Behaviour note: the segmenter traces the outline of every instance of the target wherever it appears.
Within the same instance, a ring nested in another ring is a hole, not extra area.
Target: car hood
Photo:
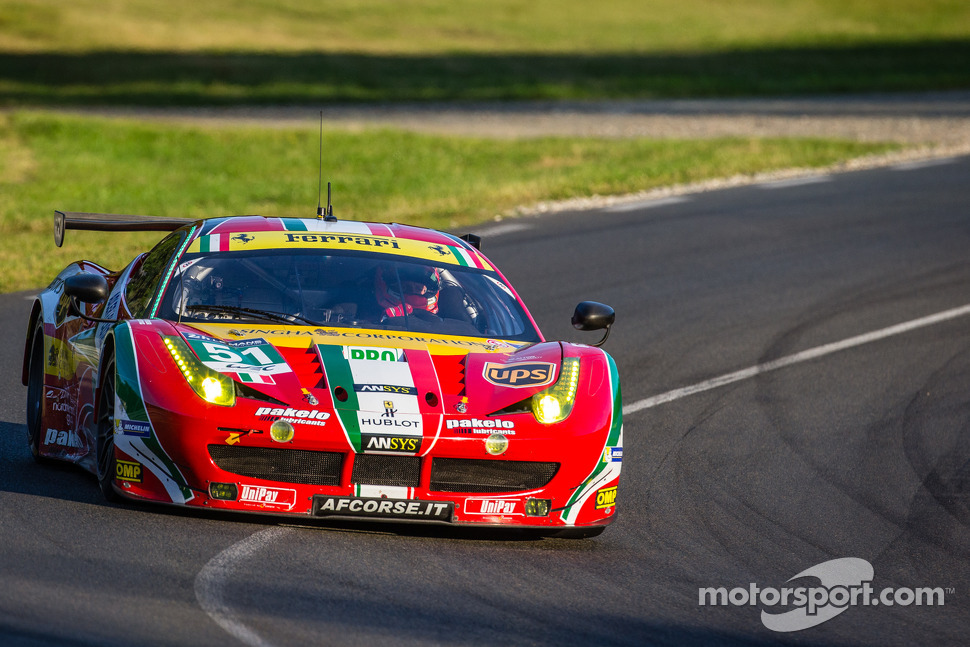
[[[509,407],[552,385],[558,377],[563,351],[559,342],[532,343],[364,329],[281,326],[250,326],[194,323],[177,325],[177,329],[202,362],[214,370],[230,375],[247,392],[294,407],[320,406],[342,412],[372,412],[402,420],[401,416],[427,414],[484,416]]]

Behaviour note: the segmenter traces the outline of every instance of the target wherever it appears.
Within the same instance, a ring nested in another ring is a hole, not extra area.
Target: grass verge
[[[45,53],[41,54],[0,53],[0,105],[139,105],[152,106],[309,104],[359,102],[415,101],[583,100],[609,98],[702,97],[945,90],[970,87],[970,41],[965,40],[821,47],[765,47],[728,52],[654,53],[379,55],[348,53],[266,53],[244,52],[195,54],[104,51],[80,54]]]
[[[0,0],[0,50],[14,52],[87,52],[105,50],[172,52],[353,52],[384,55],[474,53],[629,53],[725,51],[764,46],[821,46],[885,42],[910,42],[970,37],[970,7],[965,0],[612,0],[592,6],[587,0],[333,0],[322,2],[310,0],[165,0],[74,0],[65,3],[48,0]]]
[[[246,127],[203,127],[64,116],[29,111],[0,115],[0,223],[0,293],[43,286],[67,263],[83,257],[116,270],[160,237],[156,234],[70,232],[62,249],[52,244],[52,219],[54,209],[200,218],[249,213],[271,216],[313,216],[317,198],[317,129],[309,123],[306,129],[269,130]],[[898,145],[807,139],[735,138],[681,141],[637,139],[547,138],[514,141],[431,136],[392,130],[372,130],[356,133],[334,131],[324,132],[324,175],[333,181],[335,213],[342,219],[398,221],[455,231],[526,204],[584,196],[629,193],[661,186],[780,168],[825,166],[847,158],[899,149]]]
[[[47,0],[0,0],[0,105],[204,105],[386,101],[633,98],[939,90],[970,87],[970,2],[959,0],[614,0],[593,7],[583,0],[407,0],[330,0],[321,3],[304,0],[165,0],[76,0],[58,3]]]

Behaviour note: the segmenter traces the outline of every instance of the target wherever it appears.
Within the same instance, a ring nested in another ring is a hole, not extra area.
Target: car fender
[[[622,398],[618,370],[615,362],[609,354],[599,349],[564,344],[564,356],[577,356],[577,349],[582,349],[581,356],[591,357],[597,352],[606,360],[588,363],[603,368],[593,369],[603,371],[602,375],[591,376],[591,389],[595,384],[597,390],[608,390],[610,397],[610,417],[609,430],[597,460],[586,478],[572,495],[560,514],[563,521],[570,525],[581,523],[615,513],[615,495],[622,466],[623,428]]]
[[[37,322],[42,316],[42,310],[40,298],[34,300],[28,320],[23,356],[22,375],[22,383],[25,387],[28,383],[29,363],[30,350],[32,346]]]
[[[118,323],[106,334],[101,356],[106,359],[112,352],[115,359],[115,447],[122,455],[122,460],[138,463],[144,476],[141,482],[145,488],[153,485],[155,499],[170,503],[185,504],[195,496],[182,473],[165,451],[154,429],[152,418],[142,390],[142,378],[138,349],[135,341],[137,333],[133,329],[145,323],[142,319]],[[99,375],[99,384],[103,383],[103,375]]]

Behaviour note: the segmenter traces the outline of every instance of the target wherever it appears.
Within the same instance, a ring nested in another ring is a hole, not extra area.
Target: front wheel
[[[100,489],[106,500],[113,502],[119,502],[123,498],[114,490],[113,483],[116,473],[115,443],[114,439],[115,429],[114,413],[115,409],[115,393],[116,379],[114,358],[110,357],[103,367],[102,382],[97,412],[97,446],[96,450],[97,466],[97,477]]]
[[[28,381],[26,414],[29,451],[37,463],[47,463],[51,460],[41,455],[40,450],[41,439],[44,432],[45,386],[45,368],[46,358],[43,325],[43,321],[39,319],[32,337],[28,368]]]

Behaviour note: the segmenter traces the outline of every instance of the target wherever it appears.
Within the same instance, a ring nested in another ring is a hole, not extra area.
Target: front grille
[[[415,487],[419,485],[421,462],[419,457],[411,456],[396,456],[372,454],[355,454],[352,481],[358,484],[364,484],[390,486]]]
[[[213,461],[219,468],[232,473],[247,477],[292,483],[333,486],[339,485],[343,462],[344,454],[336,452],[327,452],[300,450],[250,447],[240,447],[225,445],[209,445],[208,450]]]
[[[509,492],[536,489],[545,486],[555,475],[560,467],[560,463],[548,462],[516,461],[477,459],[436,458],[432,462],[430,490],[445,492],[484,493]]]

